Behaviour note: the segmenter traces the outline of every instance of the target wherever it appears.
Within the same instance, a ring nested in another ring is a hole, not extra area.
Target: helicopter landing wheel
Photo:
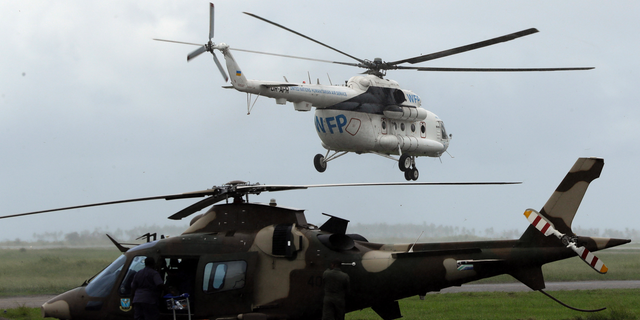
[[[412,181],[411,180],[415,181],[417,180],[419,176],[419,172],[417,168],[413,167],[408,169],[404,172],[405,179],[408,181]]]
[[[327,163],[324,156],[320,154],[317,154],[314,158],[314,165],[316,170],[321,173],[325,171],[327,167]]]
[[[407,172],[410,168],[412,164],[412,160],[410,156],[406,154],[402,154],[399,159],[398,161],[399,169],[404,172]]]

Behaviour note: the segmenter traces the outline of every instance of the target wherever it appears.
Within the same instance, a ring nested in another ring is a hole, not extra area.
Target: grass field
[[[498,292],[432,294],[428,294],[423,302],[416,296],[399,301],[403,319],[420,320],[463,320],[467,319],[482,320],[518,319],[539,320],[543,319],[550,320],[628,320],[640,318],[640,289],[625,289],[623,290],[562,291],[556,291],[551,294],[564,302],[575,307],[586,309],[593,309],[603,307],[608,307],[604,311],[593,313],[587,313],[575,311],[565,308],[538,292],[526,292],[508,293]],[[347,314],[346,320],[380,320],[379,316],[369,308]]]
[[[80,285],[87,279],[93,276],[113,261],[121,253],[114,248],[112,249],[9,249],[0,250],[0,296],[13,296],[43,294],[53,294],[60,293]]]

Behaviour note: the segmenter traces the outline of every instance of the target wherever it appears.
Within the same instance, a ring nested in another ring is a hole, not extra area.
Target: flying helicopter
[[[475,43],[437,52],[399,60],[385,61],[380,58],[370,60],[358,58],[284,26],[251,13],[245,14],[290,32],[350,58],[357,62],[341,62],[233,48],[225,43],[214,43],[214,5],[210,2],[209,40],[205,44],[159,39],[154,40],[200,46],[187,56],[187,62],[205,52],[210,52],[225,82],[230,80],[231,86],[224,86],[247,94],[248,115],[259,97],[263,96],[275,99],[276,104],[283,105],[290,101],[296,111],[309,111],[315,107],[314,125],[326,153],[314,156],[314,167],[319,172],[325,172],[328,162],[351,152],[358,154],[372,153],[396,161],[406,180],[418,180],[419,174],[415,161],[418,156],[439,157],[446,152],[452,138],[452,134],[447,134],[444,123],[436,114],[423,108],[420,96],[410,90],[401,88],[397,81],[385,78],[387,70],[407,70],[453,72],[514,72],[588,70],[593,67],[547,68],[462,68],[418,67],[409,65],[425,62],[509,41],[539,32],[534,28],[528,29]],[[284,78],[285,82],[254,80],[248,79],[231,53],[231,50],[351,66],[365,69],[363,74],[351,77],[344,85],[323,85],[319,83],[293,83]],[[228,75],[216,55],[215,50],[220,51],[225,59]]]
[[[528,209],[523,213],[530,224],[521,237],[514,240],[432,243],[387,244],[370,242],[362,235],[347,233],[349,220],[326,214],[330,218],[319,227],[306,221],[304,211],[280,206],[273,199],[269,204],[250,203],[247,196],[267,192],[348,185],[262,185],[233,181],[225,185],[195,192],[108,202],[4,216],[0,219],[68,209],[128,202],[164,199],[168,200],[206,197],[168,218],[181,219],[213,205],[206,213],[195,216],[184,234],[129,247],[109,237],[123,254],[95,276],[80,286],[51,299],[42,306],[43,316],[61,319],[133,319],[129,282],[133,274],[144,267],[143,260],[152,256],[159,264],[167,290],[185,288],[170,297],[183,297],[179,305],[188,307],[175,311],[174,303],[158,305],[162,319],[296,319],[321,319],[323,293],[323,272],[331,261],[341,260],[343,271],[349,275],[352,288],[346,297],[346,308],[349,312],[370,307],[383,319],[396,319],[402,316],[397,300],[416,295],[424,297],[427,293],[502,274],[509,274],[533,290],[539,291],[567,307],[580,311],[600,311],[578,309],[566,305],[547,294],[541,266],[547,263],[578,256],[597,272],[606,273],[608,269],[592,252],[628,243],[631,240],[577,236],[571,229],[571,224],[589,184],[600,175],[604,162],[601,158],[579,158],[540,211]],[[184,275],[178,284],[172,275],[179,272]],[[373,184],[349,184],[348,186],[367,186]],[[417,183],[423,185],[439,183]]]

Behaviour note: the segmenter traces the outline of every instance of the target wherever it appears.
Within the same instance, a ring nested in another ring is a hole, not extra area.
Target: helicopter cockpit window
[[[146,256],[138,256],[134,257],[124,278],[119,288],[119,294],[125,296],[131,294],[131,284],[136,273],[141,270],[145,267],[145,262]]]
[[[95,297],[104,297],[108,296],[118,276],[124,265],[126,258],[124,255],[122,255],[118,258],[106,268],[97,275],[91,281],[86,287],[86,291],[88,296]]]
[[[211,293],[243,288],[245,284],[246,270],[247,265],[245,261],[229,261],[225,262],[207,263],[205,266],[203,284],[203,291],[207,293]]]
[[[442,139],[446,139],[448,138],[447,133],[444,126],[443,122],[438,123],[440,124],[441,131],[442,137]]]

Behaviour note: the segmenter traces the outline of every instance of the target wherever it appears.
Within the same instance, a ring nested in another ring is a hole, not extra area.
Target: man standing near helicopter
[[[323,273],[324,287],[324,295],[322,320],[345,320],[345,297],[350,288],[350,279],[348,275],[340,270],[341,261],[336,260],[331,262],[330,268]]]
[[[163,285],[163,281],[158,271],[154,270],[155,264],[155,260],[151,257],[147,257],[145,260],[145,267],[135,274],[131,286],[133,297],[132,301],[134,309],[134,320],[157,320],[159,317],[159,312],[157,304],[161,291]]]

